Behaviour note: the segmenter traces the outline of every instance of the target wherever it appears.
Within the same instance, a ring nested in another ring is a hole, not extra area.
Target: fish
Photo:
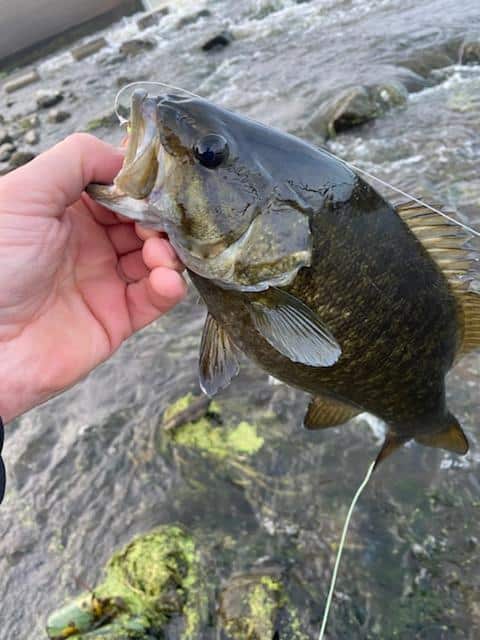
[[[445,375],[462,356],[480,346],[479,256],[464,228],[415,200],[391,203],[347,164],[323,148],[192,95],[170,92],[153,95],[139,88],[131,95],[128,144],[123,166],[111,185],[90,184],[87,191],[94,200],[148,227],[165,231],[208,310],[200,345],[199,374],[201,388],[209,397],[226,388],[238,373],[242,352],[275,378],[312,395],[302,424],[308,429],[323,429],[342,425],[364,411],[379,417],[387,426],[385,439],[376,460],[376,464],[409,441],[463,455],[469,450],[468,438],[446,404]]]

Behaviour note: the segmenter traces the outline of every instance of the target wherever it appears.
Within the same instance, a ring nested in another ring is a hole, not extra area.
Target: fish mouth
[[[125,156],[121,170],[115,178],[112,185],[89,184],[86,191],[93,199],[112,210],[135,220],[146,221],[145,198],[155,191],[160,193],[163,185],[165,170],[165,152],[159,138],[158,100],[150,97],[144,89],[138,89],[131,95],[130,116],[128,126],[129,136]],[[158,214],[154,222],[158,226]]]

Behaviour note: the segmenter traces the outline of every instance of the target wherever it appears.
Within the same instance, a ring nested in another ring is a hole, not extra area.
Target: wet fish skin
[[[211,393],[226,386],[238,370],[236,351],[241,350],[273,376],[314,395],[304,422],[310,429],[334,426],[365,409],[386,421],[390,429],[379,460],[413,437],[423,444],[465,453],[469,445],[456,419],[449,413],[445,400],[445,376],[466,344],[469,349],[480,345],[480,296],[474,296],[453,278],[468,272],[469,264],[455,231],[429,212],[406,205],[396,208],[336,157],[301,140],[225,110],[197,97],[166,96],[154,99],[137,95],[132,101],[133,139],[126,162],[113,187],[91,187],[92,196],[120,212],[167,231],[209,310],[200,359],[201,385]],[[227,150],[216,167],[204,166],[196,148],[212,133]]]

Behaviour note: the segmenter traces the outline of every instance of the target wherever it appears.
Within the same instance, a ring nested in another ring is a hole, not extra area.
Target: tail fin
[[[448,414],[444,428],[434,433],[426,434],[415,436],[415,441],[423,445],[431,447],[441,448],[457,454],[464,455],[468,452],[469,446],[468,440],[456,418],[452,414]]]
[[[417,443],[430,447],[441,448],[460,455],[464,455],[468,452],[469,446],[468,440],[456,418],[452,414],[448,413],[444,421],[444,426],[438,430],[430,433],[423,433],[418,435],[414,435],[413,438]],[[408,441],[413,437],[404,436],[390,430],[388,431],[384,442],[375,462],[375,468],[386,458]]]

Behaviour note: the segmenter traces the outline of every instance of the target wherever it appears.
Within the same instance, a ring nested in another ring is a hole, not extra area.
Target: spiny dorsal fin
[[[426,446],[440,448],[462,455],[464,455],[468,452],[469,446],[468,440],[456,418],[452,415],[448,414],[445,428],[438,432],[434,433],[415,436],[415,441]]]
[[[396,211],[415,235],[442,271],[447,279],[463,314],[463,333],[462,342],[457,355],[463,354],[480,347],[480,252],[471,245],[472,237],[466,230],[437,213],[414,201],[396,204]],[[455,213],[445,211],[451,218]],[[441,206],[434,204],[435,208],[442,210]]]
[[[310,402],[303,423],[305,428],[310,429],[322,429],[337,426],[343,424],[363,411],[364,410],[346,403],[323,396],[315,396]]]

